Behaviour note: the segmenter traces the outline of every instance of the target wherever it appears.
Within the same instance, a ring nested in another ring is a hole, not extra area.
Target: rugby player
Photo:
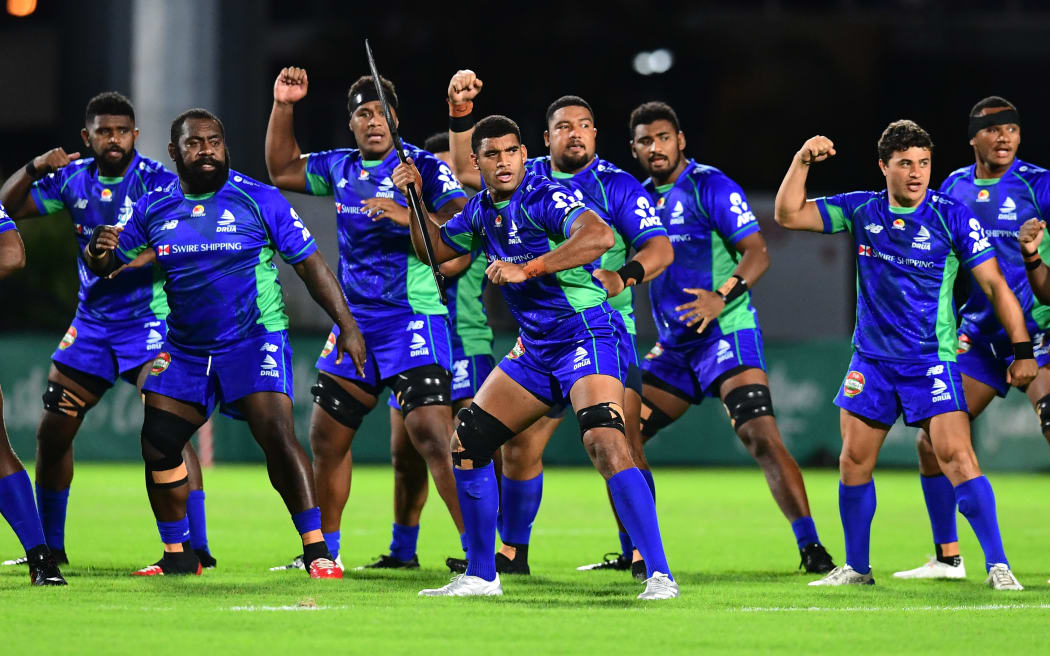
[[[981,99],[969,113],[968,132],[976,163],[956,170],[942,184],[939,191],[966,205],[981,224],[1005,278],[1024,311],[1027,328],[1035,346],[1034,353],[1039,369],[1035,379],[1024,389],[1040,421],[1042,432],[1050,441],[1050,362],[1046,332],[1050,322],[1050,308],[1034,297],[1025,272],[1028,256],[1018,249],[1018,230],[1027,218],[1043,219],[1050,214],[1050,172],[1016,158],[1020,140],[1020,119],[1015,106],[1004,98],[994,96]],[[1009,389],[1006,373],[1014,357],[1008,337],[997,320],[988,298],[974,281],[968,280],[969,296],[960,309],[958,366],[971,419],[977,417],[996,396],[1005,397]],[[935,555],[919,568],[894,573],[895,578],[966,578],[965,566],[959,549],[956,525],[956,500],[952,485],[941,469],[927,433],[920,428],[917,439],[921,484],[934,538]],[[1029,256],[1036,268],[1041,260],[1037,251]]]
[[[710,395],[720,399],[739,439],[762,469],[772,495],[791,526],[801,558],[800,567],[811,573],[829,572],[835,565],[820,541],[810,510],[802,473],[781,439],[774,413],[765,367],[761,329],[748,291],[769,268],[769,259],[757,220],[740,186],[719,170],[685,157],[686,140],[675,111],[663,102],[647,102],[633,110],[629,124],[632,153],[649,177],[645,184],[674,245],[675,259],[665,274],[650,284],[650,297],[659,340],[643,360],[642,436],[647,440]]]
[[[429,268],[415,256],[408,245],[408,203],[389,178],[398,159],[372,78],[363,76],[352,84],[348,92],[349,127],[359,147],[302,154],[294,135],[293,106],[308,94],[308,78],[305,69],[290,66],[281,70],[274,84],[274,101],[266,136],[266,164],[272,182],[281,189],[334,196],[340,253],[339,276],[345,296],[357,319],[369,350],[367,369],[360,375],[348,360],[335,365],[333,347],[339,331],[334,328],[317,362],[318,378],[312,389],[315,401],[310,434],[323,528],[330,549],[338,558],[341,516],[350,494],[352,466],[351,443],[363,417],[376,406],[379,392],[390,386],[401,406],[409,439],[425,461],[460,535],[463,529],[446,438],[451,431],[451,339],[447,309],[441,302]],[[446,220],[465,205],[466,195],[449,168],[430,154],[406,144],[425,177],[419,194],[429,210]],[[381,558],[372,564],[381,567],[416,567],[419,563]],[[397,98],[393,83],[382,81],[383,86],[396,114]],[[456,273],[468,262],[453,263]],[[394,535],[395,542],[411,538]]]
[[[558,182],[602,217],[614,230],[615,245],[600,256],[594,274],[609,292],[609,304],[620,312],[626,331],[621,342],[628,365],[624,403],[626,435],[633,459],[655,497],[655,484],[641,445],[640,418],[642,380],[637,355],[631,287],[659,276],[674,257],[672,247],[646,192],[635,178],[596,154],[597,130],[592,107],[579,96],[561,96],[547,107],[544,140],[551,155],[526,160],[526,170]],[[502,546],[496,556],[497,572],[529,574],[528,553],[532,526],[541,504],[543,481],[542,453],[562,419],[565,406],[556,406],[553,411],[504,445],[500,505]],[[449,82],[450,125],[456,145],[456,175],[477,176],[478,171],[469,166],[469,145],[472,123],[469,112],[483,85],[472,70],[461,70]],[[632,568],[639,579],[646,579],[645,565],[617,516],[622,553],[613,559],[578,569]],[[635,256],[627,263],[628,250],[635,250]]]
[[[470,200],[465,209],[443,225],[422,216],[438,261],[446,261],[481,248],[490,262],[485,275],[499,287],[522,330],[516,346],[486,379],[470,407],[460,411],[452,443],[452,457],[467,538],[468,568],[443,587],[420,591],[423,596],[501,595],[502,589],[494,558],[498,489],[491,461],[493,451],[566,398],[577,408],[582,440],[597,469],[607,480],[620,515],[651,570],[640,599],[665,599],[678,596],[678,586],[671,576],[663,550],[653,497],[642,475],[634,465],[624,437],[623,388],[628,363],[619,344],[624,331],[622,317],[605,302],[607,293],[592,276],[597,258],[614,245],[613,230],[564,187],[525,169],[526,154],[517,125],[504,116],[490,116],[477,123],[471,138],[472,152],[487,189]],[[422,182],[413,163],[397,167],[392,178],[399,189]],[[425,257],[419,221],[410,223],[416,255]]]
[[[323,539],[310,462],[295,437],[292,416],[292,355],[287,336],[288,323],[273,257],[276,252],[297,271],[311,294],[341,329],[335,347],[339,359],[349,353],[360,372],[365,364],[365,346],[334,277],[321,256],[308,229],[278,190],[231,170],[221,121],[205,109],[190,109],[172,121],[169,154],[176,164],[178,181],[161,190],[148,192],[134,205],[132,215],[124,225],[97,227],[83,255],[94,273],[105,276],[150,248],[156,255],[156,264],[165,275],[165,289],[170,303],[169,332],[144,385],[146,406],[142,434],[142,451],[146,469],[146,486],[164,546],[160,561],[135,573],[142,576],[201,573],[200,561],[189,547],[185,503],[189,491],[181,451],[190,437],[217,406],[225,413],[245,420],[265,454],[270,481],[282,497],[303,543],[305,566],[312,578],[343,578]]]
[[[3,396],[0,390],[0,512],[15,532],[26,553],[25,559],[29,567],[31,584],[39,586],[66,585],[67,583],[61,574],[53,554],[46,543],[28,475],[10,444],[3,421]],[[26,262],[24,247],[14,223],[0,203],[0,279],[23,268]]]
[[[48,545],[60,563],[69,563],[65,547],[65,520],[74,467],[73,440],[86,415],[119,377],[140,388],[164,340],[168,307],[158,269],[148,265],[129,270],[111,279],[93,276],[78,255],[77,262],[80,284],[76,315],[53,355],[43,400],[44,410],[37,430],[36,477],[37,502]],[[169,185],[176,177],[156,161],[141,156],[134,147],[138,134],[133,106],[127,98],[117,92],[103,92],[87,103],[81,138],[93,156],[84,158],[56,147],[36,157],[6,181],[0,195],[16,218],[49,215],[66,209],[73,223],[73,235],[82,251],[97,226],[123,223],[130,216],[132,205],[147,192]],[[187,507],[191,530],[191,544],[205,568],[217,565],[208,548],[202,480],[199,463],[192,445],[187,443],[184,454],[191,490]],[[20,564],[24,558],[3,563]]]
[[[960,263],[969,268],[1006,331],[1015,358],[1006,371],[1006,382],[1021,387],[1031,382],[1038,371],[1022,309],[1001,272],[984,228],[965,205],[928,188],[933,144],[927,132],[909,119],[890,123],[877,144],[879,166],[886,179],[886,191],[858,191],[807,201],[805,187],[810,166],[837,154],[832,141],[824,136],[811,137],[795,155],[775,199],[775,218],[784,228],[829,233],[850,230],[857,245],[857,326],[853,338],[854,354],[835,403],[839,406],[843,445],[840,457],[839,503],[846,545],[846,563],[809,585],[831,586],[875,583],[869,562],[870,528],[877,504],[872,474],[881,445],[890,427],[902,413],[906,422],[926,430],[942,471],[951,482],[960,511],[968,519],[984,551],[989,585],[995,589],[1022,590],[1010,569],[999,532],[993,490],[987,478],[982,475],[970,439],[970,424],[960,371],[956,363],[957,339],[952,287]]]

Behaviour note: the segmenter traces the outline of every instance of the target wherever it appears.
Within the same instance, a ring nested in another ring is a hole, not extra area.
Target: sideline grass
[[[205,649],[214,653],[302,653],[315,648],[345,652],[472,653],[503,648],[520,653],[681,653],[709,649],[738,652],[930,652],[1033,651],[1043,648],[1050,619],[1050,526],[1047,521],[1050,476],[993,474],[1007,551],[1025,592],[997,592],[985,588],[981,552],[963,517],[958,518],[969,578],[962,582],[898,582],[891,572],[919,565],[932,549],[917,474],[892,472],[877,474],[879,506],[873,528],[872,560],[878,585],[863,589],[813,589],[804,584],[813,578],[796,572],[798,557],[789,526],[774,506],[759,470],[658,470],[658,506],[670,561],[683,590],[680,600],[646,605],[633,599],[641,588],[623,573],[576,572],[574,568],[616,548],[616,534],[598,474],[586,469],[550,469],[530,552],[531,577],[505,577],[503,599],[422,599],[416,591],[445,582],[444,558],[458,552],[458,539],[437,495],[432,493],[422,520],[419,557],[424,568],[414,572],[349,572],[344,581],[310,581],[303,572],[267,572],[299,552],[294,528],[261,466],[222,466],[205,474],[211,547],[220,567],[199,577],[139,579],[127,574],[159,557],[158,539],[144,494],[140,466],[79,464],[70,502],[67,548],[73,563],[63,569],[71,585],[60,589],[30,589],[24,567],[0,569],[0,611],[4,653],[186,654]],[[353,493],[343,521],[343,559],[349,568],[385,551],[390,538],[392,476],[389,468],[363,467],[355,470]],[[843,555],[834,472],[809,471],[807,479],[814,516],[823,539],[839,563]],[[14,557],[20,550],[11,530],[0,529],[0,557]]]

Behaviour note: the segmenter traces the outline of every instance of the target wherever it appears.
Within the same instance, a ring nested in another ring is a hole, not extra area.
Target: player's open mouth
[[[208,171],[214,171],[217,167],[216,163],[212,161],[205,161],[197,164],[196,166],[201,170]]]
[[[908,190],[912,192],[919,192],[922,188],[922,184],[918,182],[908,182],[907,185]]]
[[[997,156],[1002,157],[1007,157],[1011,154],[1011,150],[1003,148],[1001,148],[994,151]]]
[[[501,172],[496,174],[496,179],[501,182],[506,183],[511,182],[513,178],[513,173],[509,172]]]
[[[367,134],[367,140],[370,142],[381,142],[385,136],[385,134],[381,132],[371,132]]]
[[[667,158],[662,156],[655,156],[657,157],[652,157],[648,160],[651,166],[655,166],[659,164],[663,164],[667,162]]]

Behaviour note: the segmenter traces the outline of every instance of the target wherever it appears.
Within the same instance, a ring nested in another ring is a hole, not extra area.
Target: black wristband
[[[1042,258],[1038,258],[1030,261],[1025,260],[1025,270],[1032,271],[1039,268],[1043,263]]]
[[[25,171],[28,176],[35,181],[40,179],[46,175],[49,171],[41,171],[37,170],[34,164],[34,160],[32,159],[25,165]]]
[[[637,260],[630,260],[616,272],[623,282],[625,287],[629,286],[627,281],[632,278],[635,284],[639,284],[644,280],[645,274],[643,266]]]
[[[1024,342],[1014,343],[1012,345],[1015,360],[1028,359],[1034,359],[1034,349],[1032,341],[1028,341]]]
[[[739,276],[734,274],[731,278],[731,280],[735,280],[733,287],[726,293],[717,292],[726,305],[745,293],[748,288],[746,281]]]
[[[466,132],[474,128],[474,123],[472,114],[466,114],[468,115],[456,117],[449,116],[449,131],[456,133]]]

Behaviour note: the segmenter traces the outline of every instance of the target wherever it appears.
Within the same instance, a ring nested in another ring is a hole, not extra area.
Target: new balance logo
[[[882,232],[884,228],[884,226],[877,224],[869,223],[865,225],[865,230],[873,234],[878,234]]]
[[[227,209],[222,211],[222,213],[217,223],[216,233],[233,233],[237,232],[237,228],[235,224],[235,216]]]
[[[587,351],[583,347],[578,347],[575,352],[574,359],[574,370],[591,365],[592,362]]]
[[[345,178],[341,178],[336,184],[337,188],[341,188],[339,189],[345,188],[349,181]]]
[[[931,390],[931,402],[938,402],[952,399],[951,398],[951,394],[947,390],[947,385],[940,378],[934,378]]]
[[[265,343],[260,349],[260,351],[264,351],[269,353],[273,353],[277,352],[280,348],[276,345],[271,343]]]
[[[263,376],[279,378],[280,374],[277,370],[278,364],[274,358],[267,353],[262,362],[259,376]]]
[[[944,370],[944,365],[935,365],[928,368],[925,375],[927,376],[938,375],[942,374]]]
[[[430,354],[427,341],[418,333],[413,333],[411,341],[409,346],[410,350],[410,357],[428,356]]]
[[[166,221],[160,228],[161,231],[170,230],[176,228],[179,222],[178,219],[171,219],[173,220]]]
[[[88,202],[86,198],[81,198],[76,201],[74,205],[74,209],[82,210],[87,208]]]

